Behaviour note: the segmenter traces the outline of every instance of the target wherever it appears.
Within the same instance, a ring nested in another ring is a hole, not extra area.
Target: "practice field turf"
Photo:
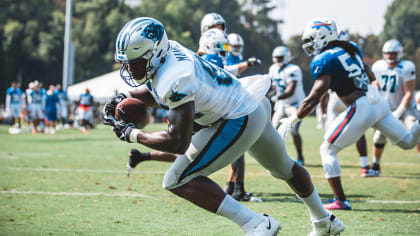
[[[148,149],[140,145],[124,143],[117,139],[109,127],[100,126],[85,136],[74,129],[59,131],[54,135],[33,134],[9,135],[6,126],[0,126],[0,235],[180,235],[239,235],[243,234],[239,227],[225,218],[211,214],[172,194],[160,187],[165,170],[171,165],[167,163],[149,162],[140,164],[129,179],[125,174],[125,166],[128,150],[134,146],[144,151]],[[340,153],[339,157],[342,168],[343,185],[354,209],[350,211],[337,211],[333,213],[344,222],[346,229],[343,235],[420,235],[420,159],[415,150],[403,151],[395,146],[387,145],[382,163],[382,175],[378,178],[360,178],[359,157],[353,145]],[[311,231],[309,214],[304,206],[295,196],[285,183],[273,178],[251,157],[246,156],[246,190],[263,199],[262,203],[244,203],[251,209],[269,214],[278,219],[283,227],[279,235],[305,235]],[[322,199],[331,198],[331,191],[323,175],[319,152],[323,131],[315,129],[315,119],[311,117],[304,120],[301,129],[307,167]],[[228,169],[224,168],[210,177],[223,186],[228,175]],[[286,140],[288,150],[292,158],[296,156],[292,141]],[[371,157],[372,129],[367,134],[369,153]],[[147,130],[165,129],[165,125],[150,125]]]

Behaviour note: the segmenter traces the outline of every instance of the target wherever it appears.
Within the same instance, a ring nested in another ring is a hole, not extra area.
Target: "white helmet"
[[[227,30],[226,27],[226,23],[224,19],[220,14],[214,13],[208,13],[202,18],[201,25],[201,34],[205,33],[205,32],[211,28],[216,25],[222,24],[223,25],[223,29],[225,32],[226,34]]]
[[[306,25],[304,32],[302,36],[303,43],[302,47],[304,51],[308,56],[315,55],[319,54],[323,48],[325,48],[329,42],[339,39],[337,37],[337,30],[335,22],[332,19],[324,17],[320,17],[312,20]]]
[[[199,45],[205,54],[216,54],[222,57],[222,59],[226,57],[226,53],[230,51],[230,47],[227,35],[222,30],[216,29],[214,28],[207,31],[200,37]]]
[[[164,59],[169,49],[169,43],[163,24],[155,19],[146,17],[139,17],[141,18],[136,18],[126,23],[120,31],[116,40],[116,49],[114,57],[115,61],[121,63],[122,65],[120,72],[122,79],[129,85],[133,87],[139,86],[149,80],[164,61]],[[138,62],[140,61],[144,61],[145,67],[145,72],[142,78],[137,78],[135,80],[128,70],[128,63]]]
[[[229,43],[231,46],[231,54],[235,56],[241,56],[243,51],[244,42],[242,38],[239,34],[235,33],[230,33],[228,36]],[[234,47],[237,46],[241,46],[237,48]]]
[[[338,30],[338,40],[345,41],[349,41],[350,39],[350,35],[349,37],[348,33],[343,30]]]
[[[390,59],[385,59],[386,62],[390,64],[400,61],[403,56],[403,48],[401,44],[398,40],[392,39],[394,40],[389,40],[385,42],[382,49],[383,57],[385,58],[384,54],[387,53],[397,53],[397,55],[396,60]]]
[[[275,48],[272,53],[272,57],[273,63],[277,64],[280,67],[284,65],[289,63],[292,59],[290,51],[287,47],[283,46],[279,46]],[[284,59],[280,62],[277,61],[277,57],[281,57]]]

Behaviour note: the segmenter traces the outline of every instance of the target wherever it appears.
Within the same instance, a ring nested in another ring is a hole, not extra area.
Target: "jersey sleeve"
[[[188,102],[196,100],[195,99],[193,91],[193,80],[192,76],[187,76],[179,79],[171,85],[164,95],[163,100],[165,104],[170,108],[168,109],[173,109]]]
[[[318,79],[321,76],[325,74],[329,75],[330,74],[330,70],[327,62],[328,60],[327,56],[325,54],[321,54],[317,56],[312,60],[310,68],[311,73],[314,78],[314,79]]]
[[[288,83],[294,81],[298,81],[302,79],[302,73],[301,69],[297,66],[294,66],[293,69],[288,72],[286,78],[285,77],[286,83]]]
[[[409,61],[405,61],[403,69],[403,81],[415,80],[416,79],[416,75],[415,64],[413,62]]]

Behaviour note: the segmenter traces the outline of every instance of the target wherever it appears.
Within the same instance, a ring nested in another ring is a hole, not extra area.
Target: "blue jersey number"
[[[396,83],[396,75],[381,75],[382,82],[381,89],[383,91],[387,91],[388,87],[387,88],[388,82],[390,86],[389,88],[389,92],[391,93],[395,93]]]
[[[227,73],[223,70],[215,66],[198,56],[195,57],[198,58],[201,63],[203,67],[211,76],[214,80],[216,80],[219,85],[223,85],[228,86],[232,84],[233,80],[233,78]]]
[[[338,57],[339,60],[343,67],[348,73],[348,77],[353,80],[355,86],[360,89],[367,90],[367,86],[368,86],[370,81],[369,80],[364,70],[365,69],[360,66],[364,64],[363,63],[359,55],[355,56],[359,64],[355,63],[355,61],[350,59],[351,58],[348,53],[346,53],[339,56]]]

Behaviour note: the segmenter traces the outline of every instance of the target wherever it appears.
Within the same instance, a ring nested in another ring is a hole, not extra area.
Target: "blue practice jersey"
[[[45,107],[46,111],[56,111],[57,109],[58,98],[57,94],[56,94],[52,92],[48,91],[45,96]]]
[[[350,42],[357,48],[358,52],[353,58],[341,47],[333,47],[326,50],[313,58],[310,67],[312,76],[316,79],[325,74],[330,75],[331,77],[331,82],[330,86],[331,90],[336,92],[338,96],[345,96],[356,90],[360,90],[367,91],[367,87],[370,82],[364,69],[363,57],[361,52],[356,43]]]
[[[93,104],[93,97],[92,95],[88,93],[85,93],[80,95],[80,104],[83,105],[88,106],[92,106]]]
[[[59,102],[61,105],[65,105],[70,102],[70,100],[67,94],[67,91],[62,89],[60,90],[55,90],[55,94],[57,95]]]
[[[15,88],[11,87],[7,89],[6,93],[9,97],[10,95],[10,101],[9,99],[10,104],[22,104],[23,102],[23,93],[21,89],[19,88],[13,89]]]
[[[44,95],[40,92],[42,91],[34,91],[34,90],[30,93],[31,99],[31,104],[34,104],[43,105],[43,103],[44,99],[43,101]]]
[[[242,56],[236,56],[229,54],[227,57],[227,65],[235,65],[241,63],[243,61]]]
[[[206,54],[202,56],[203,59],[221,68],[224,68],[223,60],[218,55],[214,54]]]

